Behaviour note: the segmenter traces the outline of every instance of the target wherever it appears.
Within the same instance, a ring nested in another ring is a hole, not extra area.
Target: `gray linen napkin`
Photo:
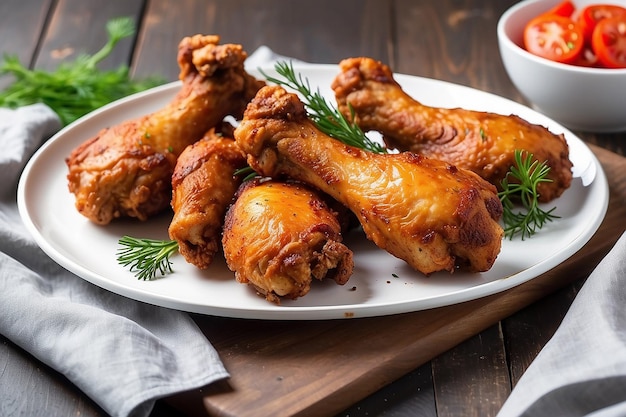
[[[554,335],[524,373],[500,411],[497,417],[539,417],[582,416],[609,417],[626,416],[626,232],[588,278]]]
[[[295,63],[304,63],[304,61],[299,60],[292,58],[284,56],[275,52],[270,48],[264,45],[262,45],[255,50],[245,61],[245,66],[247,70],[256,70],[257,68],[266,66],[274,64],[277,61],[285,61]]]
[[[42,252],[24,227],[18,214],[16,198],[16,183],[26,162],[41,143],[61,127],[56,113],[42,103],[13,110],[0,107],[0,170],[3,176],[0,186],[0,333],[46,364],[64,375],[112,416],[147,416],[154,406],[156,399],[205,385],[228,376],[216,352],[188,314],[135,301],[101,289],[64,270]]]

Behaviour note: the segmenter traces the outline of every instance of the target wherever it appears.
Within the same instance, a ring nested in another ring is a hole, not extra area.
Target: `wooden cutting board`
[[[231,379],[185,395],[194,397],[203,414],[226,416],[307,416],[334,415],[435,357],[544,296],[570,283],[588,276],[625,230],[626,222],[626,158],[594,146],[590,146],[603,165],[609,182],[610,200],[606,218],[591,241],[574,256],[554,269],[522,285],[498,294],[452,306],[417,312],[383,317],[322,321],[266,321],[194,316],[198,324],[215,347],[231,375]]]

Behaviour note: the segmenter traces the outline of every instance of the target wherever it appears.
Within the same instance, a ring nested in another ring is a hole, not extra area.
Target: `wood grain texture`
[[[554,296],[541,299],[537,303],[514,314],[502,322],[502,326],[508,361],[511,382],[512,388],[516,385],[522,375],[546,343],[554,334],[568,310],[580,287],[586,279],[582,278],[559,290]]]
[[[182,37],[197,33],[220,35],[223,43],[240,43],[249,54],[262,45],[267,45],[280,54],[309,62],[322,63],[334,63],[353,54],[362,54],[386,60],[391,21],[388,3],[372,0],[362,1],[358,0],[336,1],[321,8],[317,3],[305,0],[294,0],[287,2],[280,0],[234,0],[226,2],[218,0],[202,1],[184,0],[180,2],[172,2],[168,0],[154,0],[149,2],[144,24],[137,47],[133,72],[135,76],[152,75],[156,72],[170,80],[178,79],[178,67],[174,58],[178,42]]]
[[[440,2],[417,2],[409,0],[399,0],[394,3],[395,35],[396,43],[394,71],[457,83],[501,95],[513,99],[520,99],[519,95],[506,76],[500,57],[496,34],[497,23],[500,16],[516,0],[468,0],[460,1],[444,0]]]
[[[588,132],[577,132],[580,138],[584,140],[587,144],[591,144],[596,145],[620,155],[626,155],[626,140],[623,133],[601,134],[596,134]]]
[[[0,4],[0,27],[5,34],[14,34],[10,36],[5,35],[0,37],[0,57],[7,55],[15,55],[24,66],[29,67],[32,65],[32,60],[36,53],[40,37],[45,29],[47,24],[47,16],[52,0],[32,0],[28,2],[21,0],[3,0]],[[0,90],[11,84],[12,80],[9,76],[0,76]]]
[[[107,38],[105,27],[107,21],[118,17],[129,16],[135,19],[138,27],[143,5],[143,0],[109,0],[105,2],[98,2],[79,0],[59,0],[51,11],[51,15],[47,32],[42,42],[35,66],[41,69],[53,70],[62,62],[75,59],[79,54],[93,54],[103,46]],[[113,69],[122,64],[129,65],[134,43],[133,37],[121,40],[111,54],[99,64],[99,68],[106,69]]]
[[[8,340],[0,334],[0,416],[6,417],[17,416],[39,416],[54,417],[81,416],[98,417],[107,415],[94,402],[82,393],[77,396],[77,389],[63,376],[40,362]]]
[[[470,338],[454,348],[433,359],[432,363],[434,379],[434,389],[437,400],[437,417],[451,417],[458,416],[477,417],[492,416],[497,413],[510,393],[509,374],[500,324],[496,324],[489,327],[478,335]],[[467,409],[468,397],[474,399],[472,409]]]
[[[431,363],[429,362],[401,377],[392,384],[387,385],[374,394],[367,397],[363,400],[337,414],[337,417],[364,417],[381,415],[392,416],[403,416],[437,417],[436,401],[433,386],[433,373]]]

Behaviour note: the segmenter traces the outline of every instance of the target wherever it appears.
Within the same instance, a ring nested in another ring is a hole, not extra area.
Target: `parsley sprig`
[[[556,206],[546,211],[541,208],[538,201],[539,194],[537,188],[541,182],[552,182],[547,176],[551,168],[545,164],[533,159],[533,154],[520,150],[516,150],[514,155],[515,163],[501,182],[502,190],[498,194],[503,206],[503,217],[505,237],[511,239],[520,232],[522,240],[533,235],[547,223],[560,217],[553,214]]]
[[[82,116],[114,100],[147,89],[163,82],[157,78],[147,78],[143,80],[130,80],[128,67],[123,65],[114,70],[98,70],[98,64],[110,54],[121,39],[132,36],[135,32],[134,20],[127,16],[107,21],[106,28],[108,39],[105,45],[93,55],[81,54],[73,61],[61,63],[55,71],[31,69],[24,66],[15,55],[5,55],[0,68],[0,75],[7,74],[13,76],[14,82],[0,93],[0,107],[15,108],[36,103],[45,103],[57,113],[65,126]]]

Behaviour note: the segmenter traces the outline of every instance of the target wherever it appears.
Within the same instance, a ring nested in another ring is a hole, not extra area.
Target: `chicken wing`
[[[351,58],[340,62],[341,72],[332,83],[339,109],[347,117],[354,115],[356,123],[365,131],[371,130],[380,131],[388,147],[404,151],[408,150],[429,157],[447,161],[459,167],[471,170],[498,187],[514,162],[515,150],[523,150],[533,154],[538,161],[545,162],[551,169],[548,177],[553,181],[539,184],[540,201],[549,201],[561,195],[571,184],[572,174],[568,146],[563,135],[555,135],[542,126],[532,124],[514,115],[507,116],[458,108],[451,109],[431,107],[422,104],[407,94],[395,80],[389,67],[370,58]]]
[[[220,45],[218,36],[197,36],[183,38],[179,45],[178,58],[182,87],[170,103],[156,112],[106,128],[74,149],[66,159],[69,172],[67,176],[69,191],[75,195],[75,205],[78,211],[93,222],[103,225],[119,217],[133,217],[143,220],[169,207],[171,199],[171,177],[178,155],[190,144],[200,139],[209,129],[222,121],[226,115],[241,116],[246,104],[264,83],[246,73],[243,66],[246,54],[240,45],[226,44]]]
[[[495,187],[472,172],[438,160],[431,159],[409,152],[394,154],[375,154],[342,144],[320,132],[307,117],[304,106],[295,94],[287,93],[282,87],[268,86],[261,89],[248,106],[241,122],[235,131],[235,139],[247,156],[248,164],[262,175],[271,176],[285,175],[316,187],[345,205],[355,214],[368,238],[380,247],[426,275],[443,270],[452,272],[459,266],[471,271],[486,271],[492,266],[500,250],[503,231],[498,221],[502,213],[502,207]]]
[[[171,204],[174,214],[168,230],[170,238],[178,242],[179,251],[186,261],[201,269],[207,269],[214,257],[221,247],[221,236],[225,213],[242,181],[241,177],[235,175],[235,170],[246,166],[246,158],[232,138],[223,137],[211,130],[207,135],[184,150],[179,157],[172,176],[172,200]]]
[[[308,293],[313,279],[331,279],[342,285],[348,281],[353,269],[353,253],[343,244],[339,220],[320,195],[302,184],[256,179],[243,184],[237,194],[236,200],[227,213],[224,227],[222,244],[227,265],[235,274],[237,281],[251,285],[269,301],[280,303],[281,298],[296,299]]]

